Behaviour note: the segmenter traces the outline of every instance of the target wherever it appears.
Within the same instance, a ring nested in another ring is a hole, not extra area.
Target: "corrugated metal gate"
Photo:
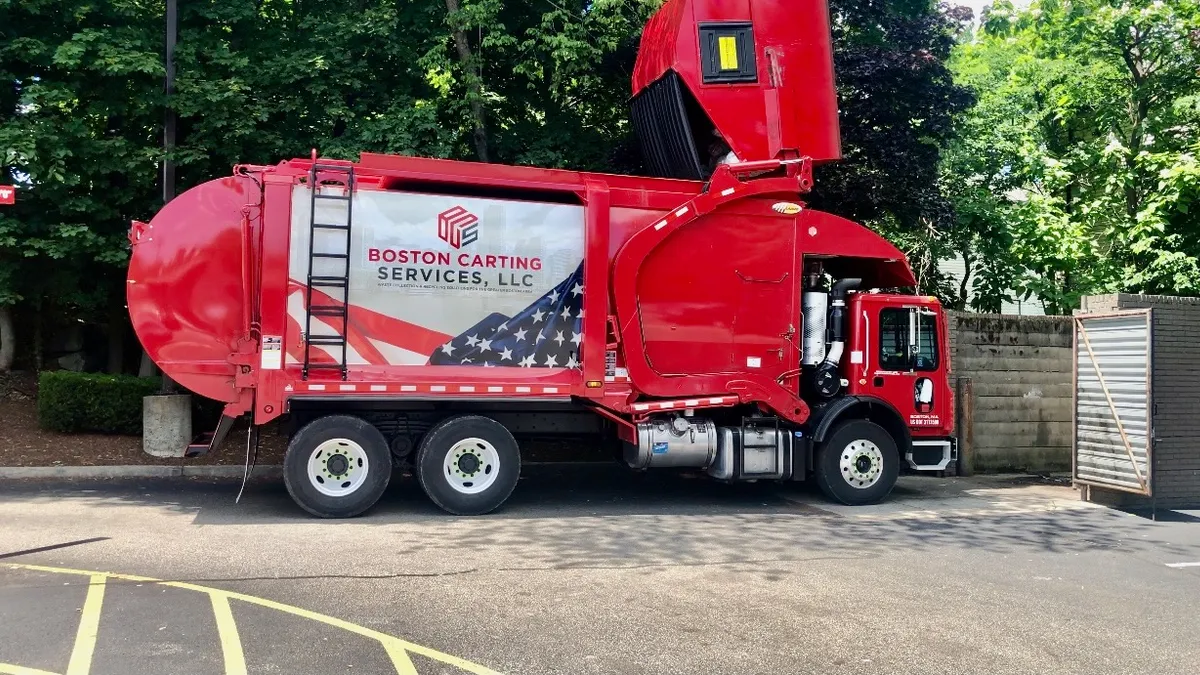
[[[1076,482],[1131,492],[1149,496],[1152,492],[1151,469],[1151,343],[1151,309],[1104,314],[1076,315],[1074,322],[1074,434],[1073,475]]]

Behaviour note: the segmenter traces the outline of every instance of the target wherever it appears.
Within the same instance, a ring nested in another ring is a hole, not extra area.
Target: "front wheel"
[[[828,498],[846,505],[860,505],[877,503],[891,493],[899,474],[899,455],[896,442],[884,428],[867,420],[850,420],[837,427],[818,448],[815,465],[817,484]]]
[[[457,515],[480,515],[493,511],[506,501],[516,486],[520,473],[520,454],[518,445],[509,431],[495,420],[482,416],[466,415],[443,420],[426,434],[417,452],[416,471],[421,486],[432,501],[445,511]]]

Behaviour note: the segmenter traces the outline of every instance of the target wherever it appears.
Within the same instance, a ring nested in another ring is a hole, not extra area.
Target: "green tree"
[[[157,175],[153,146],[159,125],[155,87],[162,77],[153,4],[134,0],[71,6],[48,0],[0,3],[0,12],[5,19],[0,37],[0,74],[9,85],[0,97],[0,146],[3,150],[3,173],[21,184],[19,204],[0,213],[0,260],[5,261],[7,283],[0,279],[0,304],[26,298],[40,310],[65,309],[82,318],[104,321],[121,294],[119,267],[126,259],[125,234],[130,219],[148,213]]]
[[[307,154],[314,147],[327,156],[350,158],[367,151],[557,167],[612,169],[613,150],[629,137],[626,100],[638,30],[662,0],[544,0],[526,3],[474,0],[443,2],[365,0],[353,6],[264,0],[259,8],[244,2],[224,0],[200,6],[181,6],[177,93],[173,102],[180,115],[180,181],[188,185],[221,174],[234,162],[270,162]]]
[[[995,311],[1011,287],[1019,296],[1039,298],[1049,313],[1064,313],[1077,306],[1081,295],[1102,290],[1196,295],[1200,290],[1200,229],[1187,211],[1197,195],[1196,140],[1200,135],[1197,96],[1200,92],[1200,17],[1195,0],[1076,0],[1037,0],[1025,11],[1016,11],[1008,0],[999,0],[985,15],[980,29],[959,47],[951,63],[957,78],[976,92],[980,100],[962,122],[959,135],[941,166],[946,184],[955,186],[952,192],[960,223],[978,233],[960,244],[960,252],[970,260],[990,260],[975,270],[975,307]]]
[[[474,138],[474,158],[481,157],[474,128],[477,115],[483,115],[490,161],[582,170],[635,171],[641,162],[632,156],[633,141],[626,102],[641,28],[663,0],[540,0],[518,3],[495,0],[460,0],[459,9],[446,19],[454,34],[437,38],[421,63],[428,72],[441,74],[446,105],[457,119],[472,121],[460,126],[462,135]],[[465,37],[470,58],[464,59],[459,37]],[[482,114],[470,106],[482,100]]]
[[[968,11],[923,0],[894,0],[886,3],[867,0],[830,0],[835,71],[839,99],[843,160],[816,170],[813,205],[873,226],[907,253],[917,273],[920,290],[954,301],[955,293],[938,270],[937,261],[948,254],[947,242],[958,224],[939,178],[939,158],[953,136],[955,119],[974,102],[970,91],[954,82],[947,62],[969,15]]]

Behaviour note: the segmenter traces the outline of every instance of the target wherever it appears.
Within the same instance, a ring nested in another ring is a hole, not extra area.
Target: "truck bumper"
[[[956,462],[958,457],[958,446],[956,437],[934,438],[924,438],[914,439],[905,457],[908,466],[914,471],[945,471],[952,462]]]

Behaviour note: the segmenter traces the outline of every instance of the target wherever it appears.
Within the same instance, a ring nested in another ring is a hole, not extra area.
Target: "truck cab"
[[[847,394],[854,396],[873,397],[890,402],[915,433],[921,435],[948,431],[952,418],[951,393],[947,373],[949,365],[946,320],[940,302],[933,296],[905,296],[866,293],[854,295],[850,304],[851,346],[848,359],[843,363],[843,373],[848,383]]]
[[[907,466],[913,470],[944,470],[955,458],[954,429],[954,401],[949,379],[951,362],[946,315],[939,301],[933,296],[912,296],[866,293],[854,295],[850,304],[851,350],[842,367],[849,396],[884,401],[892,406],[910,432],[911,446],[904,454]]]

